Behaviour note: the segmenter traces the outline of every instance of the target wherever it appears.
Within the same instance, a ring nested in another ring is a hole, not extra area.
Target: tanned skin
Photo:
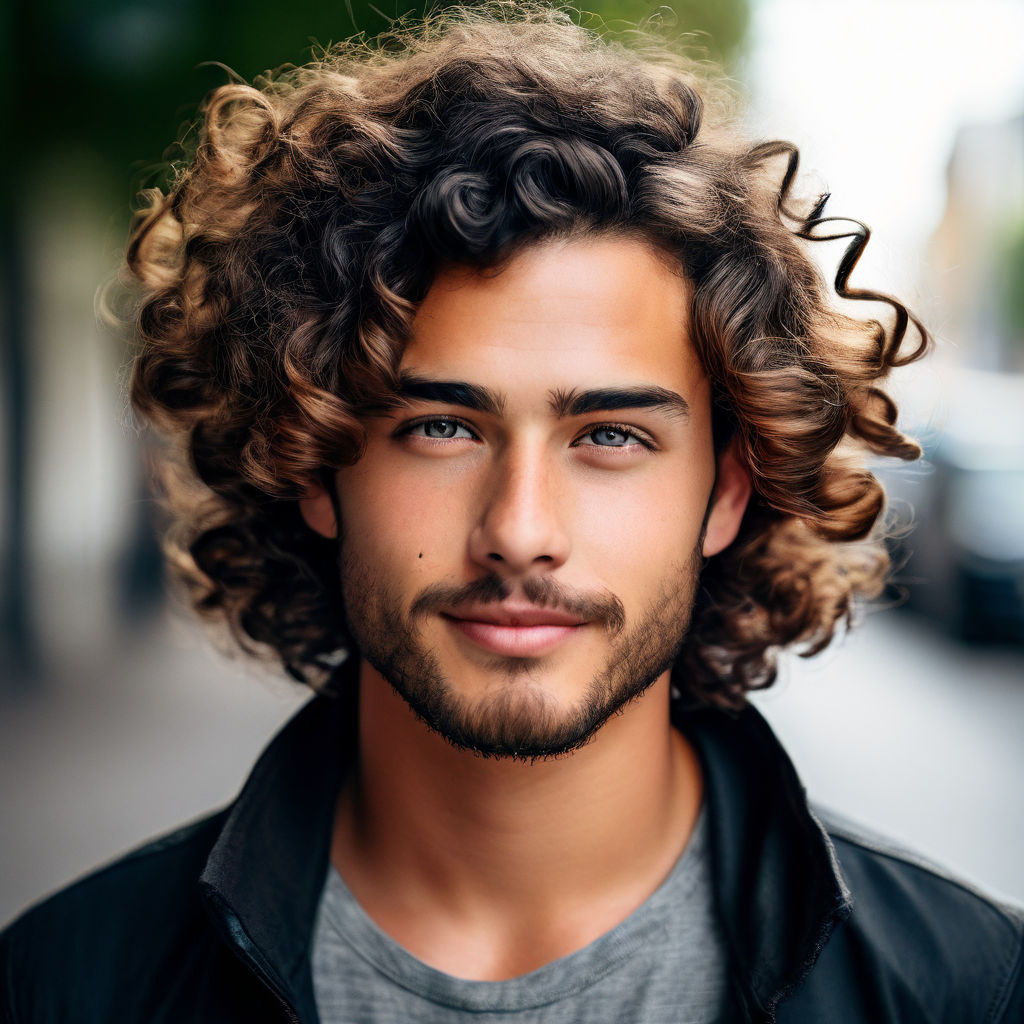
[[[623,655],[674,645],[686,623],[701,559],[723,550],[735,537],[751,490],[749,474],[730,447],[716,459],[711,436],[710,386],[688,334],[689,284],[669,259],[638,237],[601,235],[534,245],[492,272],[453,267],[441,271],[417,312],[400,368],[415,392],[390,413],[368,419],[366,454],[336,475],[346,607],[362,651],[393,652],[392,664],[410,666],[413,651],[425,652],[444,684],[444,696],[466,728],[491,737],[499,720],[536,738],[558,733],[595,695],[624,687]],[[575,749],[549,757],[488,756],[453,744],[413,712],[409,700],[364,657],[361,664],[358,766],[339,797],[331,860],[371,919],[407,950],[437,969],[470,980],[513,978],[578,950],[620,923],[660,886],[685,848],[702,802],[701,770],[693,749],[669,722],[669,677],[666,669]],[[487,577],[503,581],[505,598],[414,610],[416,599],[435,586],[457,589]],[[314,489],[301,502],[308,525],[327,536],[338,535],[332,495]],[[553,581],[579,605],[536,604],[524,597],[531,580]],[[616,598],[624,620],[586,619],[589,598],[597,609]],[[614,409],[591,409],[605,395],[617,395]],[[408,637],[393,636],[395,622],[407,623]]]

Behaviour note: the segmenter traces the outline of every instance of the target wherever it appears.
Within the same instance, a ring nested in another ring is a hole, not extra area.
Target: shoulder
[[[955,929],[961,949],[963,940],[970,938],[986,947],[1020,951],[1024,943],[1024,910],[993,898],[913,851],[857,825],[823,814],[823,823],[832,842],[842,874],[850,890],[854,916],[865,928],[883,926],[894,942],[904,938],[926,939],[938,943],[941,935]]]
[[[145,999],[141,978],[152,977],[155,966],[173,955],[192,956],[211,938],[196,883],[227,812],[218,812],[150,842],[76,882],[27,910],[0,935],[0,969],[6,1003],[2,1020],[63,1019],[61,999],[76,999],[76,1019],[126,1019],[125,1010],[133,998]],[[116,992],[111,976],[117,974]],[[88,1017],[80,1016],[88,1006]]]
[[[1018,1020],[1024,1012],[1024,914],[1021,909],[997,901],[905,848],[867,830],[826,814],[820,816],[833,845],[841,876],[849,890],[851,913],[833,935],[833,956],[823,952],[821,966],[826,967],[836,952],[860,966],[862,986],[869,978],[882,1009],[896,1010],[891,1019],[941,1021],[964,1020],[992,1022]]]

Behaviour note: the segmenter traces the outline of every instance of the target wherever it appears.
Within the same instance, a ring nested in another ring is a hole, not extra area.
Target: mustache
[[[529,577],[517,582],[518,588],[529,603],[541,608],[554,608],[585,620],[601,622],[614,634],[621,632],[625,625],[625,611],[622,601],[610,592],[594,595],[582,594],[549,577]],[[419,594],[411,608],[411,615],[415,616],[443,610],[449,610],[468,603],[483,604],[499,603],[511,598],[517,587],[493,574],[463,585],[438,583],[430,585]]]

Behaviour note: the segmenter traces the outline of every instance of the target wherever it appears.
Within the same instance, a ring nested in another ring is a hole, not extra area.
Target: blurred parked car
[[[945,424],[930,443],[926,437],[925,466],[882,471],[897,521],[911,516],[913,530],[891,541],[898,585],[906,592],[907,606],[937,620],[967,642],[1024,644],[1024,375],[961,370],[954,377]]]

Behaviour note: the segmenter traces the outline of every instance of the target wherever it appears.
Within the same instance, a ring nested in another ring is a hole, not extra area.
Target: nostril
[[[499,562],[503,562],[504,558],[499,554],[495,552],[490,552],[488,558],[494,561]]]

